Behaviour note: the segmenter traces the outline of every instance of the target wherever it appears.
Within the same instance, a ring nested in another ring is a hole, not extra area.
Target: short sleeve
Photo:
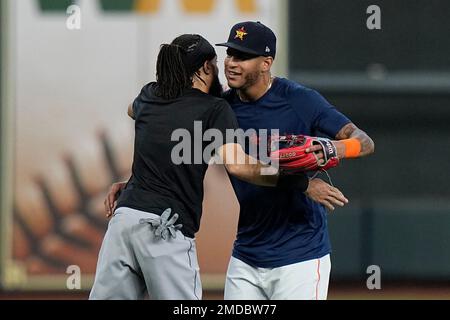
[[[132,105],[132,109],[134,117],[133,119],[136,120],[138,117],[144,105],[143,100],[143,98],[147,96],[148,95],[147,92],[151,83],[149,83],[142,88],[140,93],[139,94],[135,99]]]
[[[208,129],[216,129],[220,131],[223,137],[227,137],[227,130],[233,130],[234,133],[239,127],[235,114],[229,104],[225,100],[221,99],[215,106],[208,115],[207,124]]]
[[[296,112],[301,120],[310,128],[312,132],[319,131],[324,133],[333,138],[334,138],[341,129],[346,125],[351,122],[345,115],[340,112],[332,105],[320,94],[317,91],[310,89],[298,87],[294,89],[291,95],[291,103]]]
[[[134,101],[132,105],[133,117],[134,120],[136,120],[138,112],[140,111],[140,102],[138,98],[138,96]]]

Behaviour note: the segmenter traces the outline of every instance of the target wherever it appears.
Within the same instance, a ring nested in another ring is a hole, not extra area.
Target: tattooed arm
[[[336,136],[336,140],[356,139],[360,142],[361,148],[359,156],[360,157],[366,156],[370,154],[374,153],[375,146],[373,140],[362,130],[352,123],[349,123],[340,130]],[[334,141],[337,149],[339,158],[343,158],[345,151],[345,145],[338,141]]]

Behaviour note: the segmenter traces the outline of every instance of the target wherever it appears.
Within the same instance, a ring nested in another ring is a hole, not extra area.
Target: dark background
[[[393,280],[450,282],[450,208],[448,179],[450,170],[450,40],[449,1],[437,0],[339,1],[327,0],[307,1],[290,1],[289,34],[289,69],[291,78],[316,89],[375,140],[376,153],[368,158],[344,161],[342,167],[331,172],[333,181],[352,202],[349,206],[330,216],[329,221],[333,247],[333,265],[332,280],[367,278],[366,267],[373,264],[380,266],[383,278]],[[381,30],[370,30],[366,28],[367,6],[377,4],[381,9]]]

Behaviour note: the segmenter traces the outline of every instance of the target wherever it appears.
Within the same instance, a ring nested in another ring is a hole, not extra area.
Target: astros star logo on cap
[[[235,39],[238,38],[242,41],[244,40],[244,38],[248,33],[246,32],[244,27],[239,28],[241,29],[236,30],[236,34]]]

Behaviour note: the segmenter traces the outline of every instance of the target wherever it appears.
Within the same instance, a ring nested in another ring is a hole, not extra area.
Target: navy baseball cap
[[[229,35],[228,42],[216,44],[218,46],[222,46],[227,47],[246,53],[258,56],[270,56],[275,58],[276,52],[276,37],[272,30],[258,21],[258,22],[247,21],[236,24],[232,28]]]

